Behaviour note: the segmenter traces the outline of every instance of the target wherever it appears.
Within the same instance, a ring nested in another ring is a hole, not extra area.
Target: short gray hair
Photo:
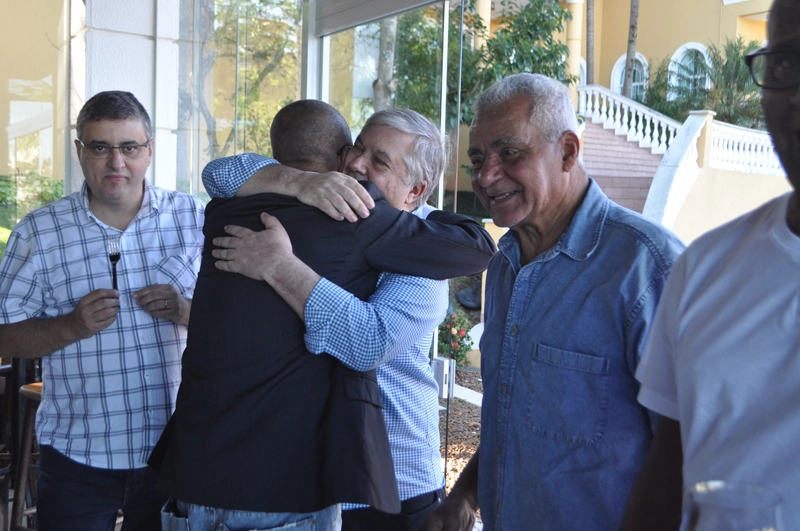
[[[567,88],[563,83],[541,74],[521,73],[509,76],[497,82],[479,96],[473,107],[474,121],[480,113],[491,107],[519,96],[526,96],[532,106],[529,121],[539,129],[550,144],[555,143],[565,132],[570,131],[579,137],[577,116]],[[578,155],[577,166],[585,174],[587,173],[581,150]]]
[[[104,91],[96,94],[86,101],[78,115],[76,127],[77,138],[82,140],[83,129],[86,123],[91,122],[133,120],[137,120],[141,122],[148,141],[152,138],[152,128],[150,118],[144,107],[132,93],[124,91]]]
[[[474,105],[473,112],[476,117],[489,108],[519,96],[526,96],[531,104],[530,122],[539,128],[548,142],[554,143],[568,130],[578,135],[578,123],[575,111],[566,86],[561,82],[540,74],[521,73],[509,76],[497,82],[479,96]]]
[[[411,152],[406,154],[403,158],[407,171],[404,181],[406,185],[411,186],[427,183],[426,190],[413,206],[417,207],[424,204],[435,188],[439,178],[443,173],[447,164],[449,153],[449,144],[446,138],[442,137],[438,128],[429,119],[417,112],[409,109],[386,109],[375,113],[367,120],[362,130],[362,134],[372,127],[385,126],[417,137]]]

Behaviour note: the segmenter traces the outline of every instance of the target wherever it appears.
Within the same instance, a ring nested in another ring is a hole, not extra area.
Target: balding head
[[[342,148],[351,144],[352,140],[348,125],[340,113],[330,105],[318,100],[300,100],[285,106],[274,117],[270,130],[270,136],[274,158],[285,165],[308,171],[324,172],[338,170],[339,164],[338,154]]]

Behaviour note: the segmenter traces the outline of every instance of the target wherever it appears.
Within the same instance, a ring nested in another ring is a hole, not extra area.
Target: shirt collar
[[[593,179],[589,179],[590,184],[583,200],[568,227],[555,246],[541,254],[534,261],[548,260],[554,257],[559,253],[563,253],[577,261],[583,261],[589,258],[598,246],[601,234],[609,209],[609,200]],[[500,239],[499,247],[514,263],[514,257],[519,263],[519,240],[516,232],[510,230]]]
[[[157,216],[159,211],[158,204],[155,197],[155,191],[147,179],[144,179],[144,187],[145,185],[143,200],[141,207],[134,220],[144,217],[152,217]],[[88,195],[88,187],[85,181],[82,185],[80,193],[81,203],[87,214],[90,218],[95,220],[99,223],[101,223],[92,212],[89,206]]]
[[[412,211],[412,213],[422,219],[426,219],[430,213],[437,209],[427,204],[423,204]]]
[[[582,203],[569,226],[557,245],[563,253],[578,261],[583,261],[589,258],[598,246],[601,234],[609,209],[609,200],[593,179],[589,179],[590,183],[589,187]]]

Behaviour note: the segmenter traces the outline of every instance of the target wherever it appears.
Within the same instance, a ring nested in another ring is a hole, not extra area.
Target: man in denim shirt
[[[652,439],[650,414],[635,400],[639,386],[633,375],[666,278],[683,245],[672,233],[609,201],[596,183],[587,177],[581,159],[576,117],[564,84],[540,75],[518,74],[499,81],[478,99],[471,129],[469,154],[473,167],[473,188],[497,225],[512,229],[503,237],[488,270],[484,332],[480,344],[484,389],[481,446],[463,472],[451,494],[427,524],[427,529],[469,530],[479,506],[486,530],[610,530],[619,528],[627,497]]]

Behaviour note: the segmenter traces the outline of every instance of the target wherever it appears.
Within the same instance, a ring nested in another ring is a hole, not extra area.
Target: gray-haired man
[[[270,246],[242,242],[234,250],[218,252],[232,262],[219,266],[254,276],[261,274],[257,267],[249,271],[244,263],[281,264],[280,270],[265,275],[281,274],[274,286],[306,322],[306,345],[315,353],[328,352],[353,368],[364,370],[376,367],[402,505],[401,514],[391,515],[369,508],[352,508],[343,512],[343,530],[418,530],[444,495],[439,446],[437,387],[429,365],[428,354],[433,330],[444,318],[448,302],[446,282],[393,274],[382,274],[374,293],[367,302],[360,301],[321,278],[291,256],[291,251],[270,241]],[[424,204],[444,168],[446,156],[438,130],[431,122],[414,111],[393,109],[373,114],[344,159],[344,173],[375,183],[394,207],[425,217],[432,209]],[[249,190],[263,177],[268,189],[274,189],[274,180],[266,173],[285,169],[268,166],[246,184]],[[250,238],[255,235],[236,232],[239,237]]]

